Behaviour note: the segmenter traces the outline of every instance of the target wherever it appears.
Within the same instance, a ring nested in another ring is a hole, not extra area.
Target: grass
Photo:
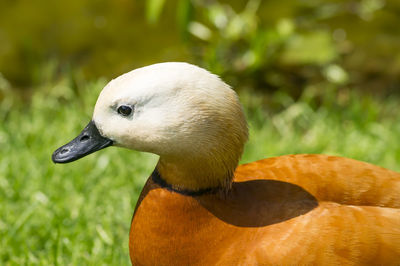
[[[100,80],[82,85],[79,91],[72,89],[65,79],[58,84],[37,89],[29,105],[25,105],[10,95],[0,103],[0,145],[1,149],[0,172],[0,265],[129,265],[128,235],[131,218],[138,195],[146,179],[152,171],[157,159],[154,155],[114,148],[109,148],[71,164],[56,165],[51,162],[51,154],[58,147],[76,136],[90,119],[92,109],[98,94],[106,81]],[[249,121],[251,135],[242,162],[248,162],[266,157],[296,153],[321,153],[341,155],[369,162],[399,171],[400,151],[400,117],[398,113],[399,99],[379,99],[350,92],[343,94],[328,93],[322,97],[316,97],[311,89],[307,89],[299,101],[294,102],[285,95],[266,97],[243,92],[241,96]],[[266,106],[273,101],[286,103],[279,111],[271,112]]]

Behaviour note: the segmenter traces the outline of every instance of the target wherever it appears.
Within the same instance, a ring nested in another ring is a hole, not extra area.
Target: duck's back
[[[400,208],[400,174],[390,170],[360,161],[342,157],[312,154],[302,154],[298,155],[289,155],[270,158],[242,165],[238,167],[235,173],[235,181],[249,180],[254,179],[262,179],[277,180],[298,185],[310,193],[319,201],[328,201],[346,205],[387,207],[392,208]]]
[[[335,265],[339,264],[354,265],[400,265],[400,220],[399,197],[400,174],[376,166],[345,158],[317,155],[293,155],[267,159],[239,166],[235,173],[235,180],[228,196],[206,195],[195,197],[185,196],[159,187],[149,179],[144,189],[132,222],[130,238],[130,253],[133,264],[198,265]]]

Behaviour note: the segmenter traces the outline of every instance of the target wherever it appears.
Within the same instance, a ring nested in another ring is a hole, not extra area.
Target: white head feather
[[[113,140],[116,145],[141,151],[150,152],[160,155],[160,160],[157,167],[163,178],[177,188],[197,189],[209,187],[224,186],[231,181],[234,170],[242,153],[248,134],[247,126],[242,109],[235,92],[215,75],[199,67],[185,63],[160,63],[131,71],[111,81],[102,91],[97,101],[93,116],[93,120],[102,135]],[[121,116],[116,110],[122,105],[132,106],[134,110],[130,116]]]

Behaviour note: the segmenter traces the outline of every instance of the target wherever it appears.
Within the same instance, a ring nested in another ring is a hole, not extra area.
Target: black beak
[[[100,135],[100,134],[94,122],[90,121],[89,123],[77,137],[68,143],[54,151],[52,155],[52,159],[54,163],[66,163],[74,161],[94,152],[102,149],[112,145],[113,141]]]

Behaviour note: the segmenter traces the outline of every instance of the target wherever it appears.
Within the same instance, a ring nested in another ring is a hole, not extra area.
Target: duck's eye
[[[122,115],[125,116],[129,116],[132,112],[132,107],[126,105],[122,105],[118,107],[117,112]]]

